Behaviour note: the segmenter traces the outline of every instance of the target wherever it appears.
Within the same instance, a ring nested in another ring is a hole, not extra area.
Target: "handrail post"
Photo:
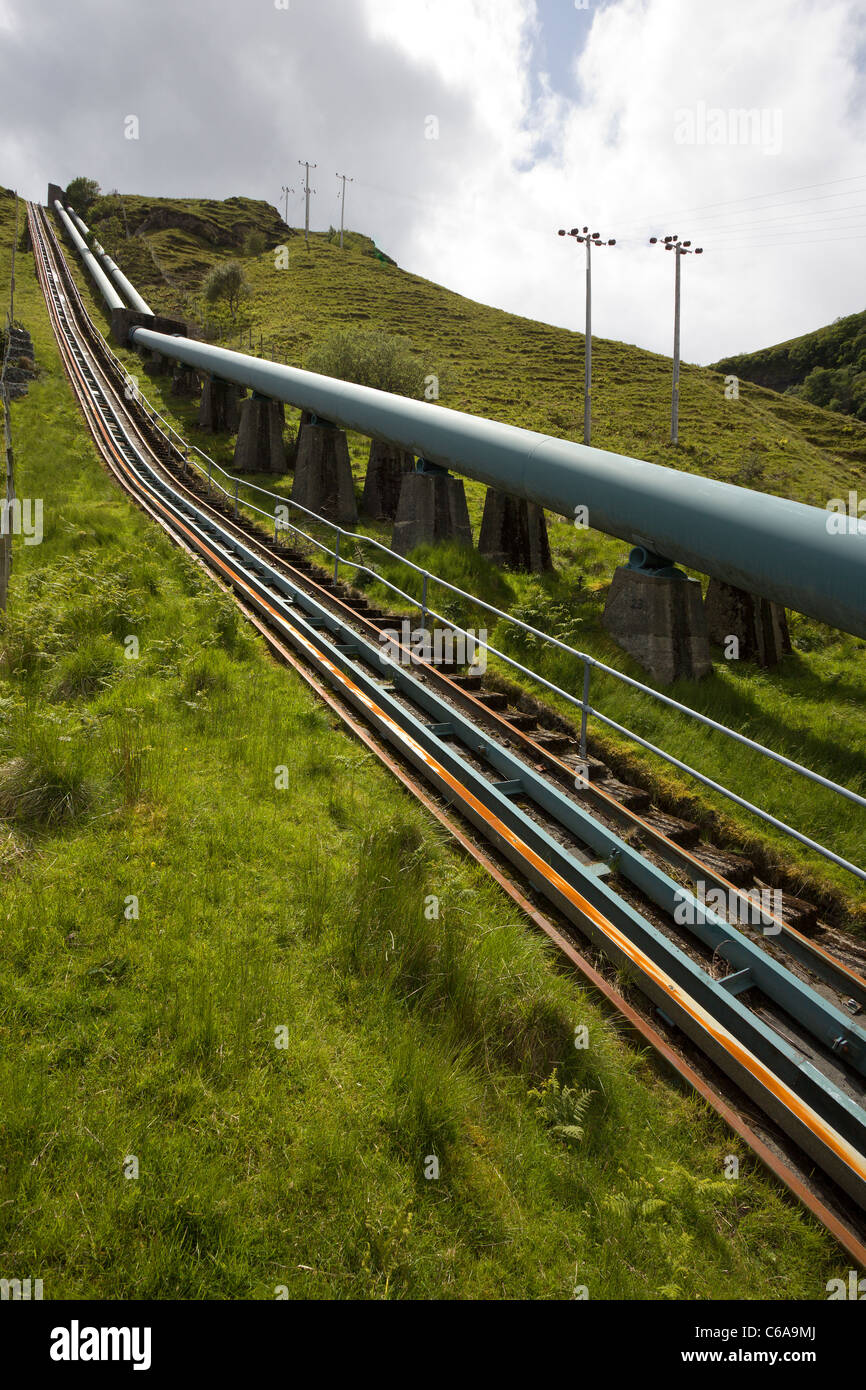
[[[334,569],[334,583],[337,585],[339,573],[340,551],[340,545],[341,531],[339,527],[336,530]]]
[[[237,521],[238,515],[238,498],[239,480],[236,476],[235,480],[234,499],[234,516]]]
[[[422,620],[421,624],[422,628],[426,630],[428,579],[428,572],[424,570],[422,582],[422,603],[421,614]]]
[[[582,761],[586,761],[587,751],[587,734],[588,706],[591,670],[589,661],[585,659],[584,664],[583,698],[582,703],[580,741],[580,757]]]

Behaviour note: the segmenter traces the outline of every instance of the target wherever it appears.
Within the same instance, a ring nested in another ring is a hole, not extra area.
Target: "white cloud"
[[[706,256],[685,266],[683,351],[696,361],[777,341],[862,307],[862,241],[842,239],[866,229],[855,182],[719,207],[755,195],[864,174],[866,17],[858,0],[729,0],[722,6],[686,0],[610,0],[586,13],[536,0],[294,0],[287,12],[234,0],[151,0],[146,8],[95,0],[0,1],[0,21],[9,31],[0,54],[0,180],[40,197],[49,178],[62,183],[81,171],[132,192],[222,197],[241,192],[277,203],[281,183],[296,187],[289,217],[301,218],[299,158],[315,160],[313,225],[326,227],[338,217],[336,170],[355,176],[348,199],[348,224],[368,232],[405,267],[488,303],[579,329],[583,319],[582,257],[555,230],[584,221],[621,244],[597,257],[594,327],[598,333],[670,352],[672,272],[662,253],[645,245],[648,231],[672,231],[705,242]],[[706,126],[708,113],[754,107],[781,113],[782,148],[772,155],[759,144],[682,144],[675,139],[678,108],[688,108]],[[573,56],[577,98],[552,89],[541,70],[541,24],[562,73],[564,52]],[[123,140],[122,119],[131,111],[141,116],[141,141]],[[439,118],[439,139],[425,139],[425,118]],[[824,246],[774,245],[825,238]]]
[[[695,5],[692,0],[621,0],[596,12],[587,42],[576,64],[580,105],[554,97],[532,110],[525,81],[512,83],[510,100],[503,102],[504,64],[459,65],[477,110],[497,109],[496,150],[463,150],[463,174],[442,208],[414,230],[410,253],[413,267],[464,292],[524,313],[577,327],[582,323],[582,284],[576,248],[555,239],[556,226],[588,221],[606,237],[616,235],[621,245],[599,258],[594,285],[597,332],[670,351],[672,267],[661,266],[662,252],[645,247],[648,231],[672,231],[707,243],[704,259],[684,266],[684,353],[698,361],[778,340],[862,307],[862,242],[841,239],[866,227],[862,212],[843,216],[834,211],[860,203],[847,184],[813,190],[813,204],[807,192],[759,198],[724,209],[713,205],[866,171],[861,76],[854,57],[864,26],[855,6],[843,1],[771,0],[758,8],[748,0],[731,0],[723,7]],[[762,109],[766,141],[756,144],[683,145],[674,140],[678,107],[706,113]],[[447,46],[466,56],[490,19],[487,6],[469,4],[426,40],[429,62],[445,63]],[[493,50],[527,62],[532,5],[509,6],[509,46],[498,41]],[[553,144],[530,171],[520,172],[529,140]],[[833,236],[827,246],[776,244]]]

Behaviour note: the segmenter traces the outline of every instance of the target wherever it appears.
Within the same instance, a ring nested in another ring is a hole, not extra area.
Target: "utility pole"
[[[318,166],[307,161],[299,161],[298,161],[305,169],[305,241],[309,244],[309,223],[310,199],[311,191],[315,194],[315,190],[310,190],[309,177],[311,167],[314,169]]]
[[[585,379],[584,402],[584,444],[589,445],[591,441],[591,380],[592,358],[591,303],[591,255],[592,247],[613,246],[617,243],[614,238],[606,241],[601,240],[598,231],[590,234],[586,226],[582,228],[574,228],[567,232],[563,229],[558,231],[559,236],[571,236],[578,243],[584,243],[586,247],[586,279],[585,302],[586,317],[585,326]]]
[[[295,190],[284,185],[281,188],[281,192],[285,199],[285,207],[284,222],[288,227],[288,198],[290,194],[294,194]]]
[[[692,248],[690,240],[682,241],[675,235],[667,235],[661,242],[655,237],[650,237],[650,244],[662,244],[666,251],[675,250],[675,302],[674,335],[673,378],[671,417],[671,443],[678,443],[679,397],[680,353],[681,257],[688,254],[703,255],[703,247]]]
[[[351,178],[347,178],[345,174],[342,175],[338,173],[336,177],[342,180],[341,209],[340,244],[340,249],[343,249],[344,218],[345,208],[345,203],[346,183],[355,181]]]

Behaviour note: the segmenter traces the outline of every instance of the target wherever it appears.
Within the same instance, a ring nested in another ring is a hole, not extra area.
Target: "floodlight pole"
[[[671,419],[671,443],[678,443],[679,401],[680,359],[681,286],[681,256],[692,254],[691,241],[682,241],[675,235],[667,235],[660,241],[655,237],[650,238],[650,244],[662,244],[665,250],[675,250],[675,297],[674,342]],[[703,247],[694,248],[693,254],[703,255]]]
[[[589,445],[591,441],[591,385],[592,363],[591,300],[591,281],[592,269],[591,254],[592,246],[613,246],[617,243],[612,239],[607,242],[600,240],[598,232],[589,234],[588,227],[582,229],[574,228],[568,233],[563,229],[558,232],[560,236],[570,235],[579,243],[586,243],[585,334],[585,375],[584,398],[584,444]]]

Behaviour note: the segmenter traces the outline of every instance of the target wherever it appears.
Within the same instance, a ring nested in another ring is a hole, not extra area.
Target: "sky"
[[[289,186],[289,222],[303,222],[303,159],[312,161],[312,226],[321,230],[339,222],[338,173],[348,174],[346,225],[368,234],[405,269],[502,309],[582,331],[584,319],[584,250],[557,230],[585,225],[618,243],[593,255],[593,332],[669,354],[673,345],[673,258],[648,238],[674,233],[705,250],[683,259],[683,357],[701,363],[788,339],[866,307],[866,3],[862,0],[442,0],[157,0],[124,5],[108,0],[0,0],[0,183],[43,201],[49,180],[64,186],[79,173],[96,178],[103,188],[149,195],[265,198],[282,209],[281,187]]]

